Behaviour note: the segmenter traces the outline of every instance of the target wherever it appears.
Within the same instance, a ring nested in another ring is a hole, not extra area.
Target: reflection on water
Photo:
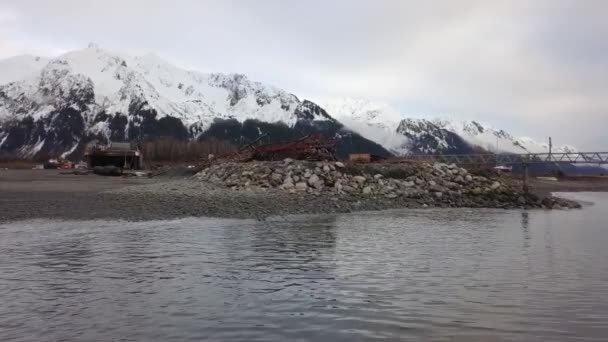
[[[290,218],[279,218],[265,222],[236,220],[190,219],[162,222],[22,222],[0,226],[0,336],[0,340],[35,341],[69,340],[74,341],[118,340],[133,341],[234,340],[284,340],[341,341],[380,339],[397,340],[518,341],[605,341],[608,336],[608,228],[605,212],[608,207],[608,195],[589,194],[596,205],[578,211],[422,210]]]

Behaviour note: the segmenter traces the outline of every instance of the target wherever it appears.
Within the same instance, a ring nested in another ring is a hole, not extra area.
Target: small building
[[[368,153],[353,153],[349,155],[349,161],[355,163],[367,163],[371,162],[371,155]]]
[[[97,166],[115,166],[122,169],[130,169],[135,170],[143,168],[143,156],[139,148],[133,148],[130,143],[121,143],[111,142],[106,145],[99,144],[96,142],[88,144],[85,153],[85,160],[89,168],[93,168]]]
[[[378,155],[367,153],[353,153],[349,155],[349,161],[355,163],[362,163],[379,162],[387,159],[386,157]]]

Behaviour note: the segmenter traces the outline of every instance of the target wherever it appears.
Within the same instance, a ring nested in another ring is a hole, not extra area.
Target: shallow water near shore
[[[493,341],[606,341],[608,332],[608,193],[580,193],[565,196],[592,204],[581,210],[545,211],[454,209],[403,210],[339,215],[276,217],[265,221],[192,218],[167,221],[130,222],[120,221],[24,221],[0,225],[0,341],[86,341],[109,340],[140,341],[228,340],[303,341],[402,340]]]

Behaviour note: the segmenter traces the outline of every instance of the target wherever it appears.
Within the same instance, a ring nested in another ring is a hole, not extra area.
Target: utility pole
[[[549,156],[551,159],[552,149],[552,139],[549,135]]]

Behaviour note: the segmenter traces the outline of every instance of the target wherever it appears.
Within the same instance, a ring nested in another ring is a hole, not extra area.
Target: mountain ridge
[[[321,102],[331,115],[343,122],[350,128],[367,138],[372,138],[378,135],[375,131],[382,128],[385,138],[377,140],[387,149],[393,151],[404,151],[412,153],[472,153],[477,150],[502,153],[539,153],[548,152],[549,148],[548,143],[540,143],[529,137],[515,137],[503,130],[472,120],[454,120],[446,118],[408,118],[386,103],[347,98],[333,99]],[[553,146],[552,152],[574,152],[578,150],[574,147],[569,145]],[[406,142],[386,138],[395,134],[395,132],[408,138]]]
[[[13,153],[23,157],[30,157],[43,153],[65,156],[83,149],[82,145],[91,140],[131,141],[164,136],[179,139],[212,138],[202,134],[215,125],[222,125],[232,120],[243,123],[249,120],[262,123],[283,124],[285,130],[294,129],[299,122],[308,122],[313,131],[322,128],[337,135],[344,127],[314,102],[299,99],[294,95],[279,88],[252,81],[242,74],[202,73],[180,69],[154,55],[132,56],[106,51],[94,45],[85,49],[72,51],[50,60],[45,66],[23,78],[0,86],[0,152]],[[374,143],[356,136],[357,141],[384,154],[388,153]],[[282,131],[282,136],[294,137],[290,132]],[[312,124],[327,121],[326,125]]]
[[[279,88],[251,80],[244,74],[203,73],[179,68],[152,54],[137,56],[102,49],[93,44],[84,49],[71,51],[51,59],[32,56],[20,56],[0,61],[0,73],[8,82],[0,83],[0,153],[30,158],[39,155],[50,155],[66,157],[80,155],[87,143],[94,140],[109,141],[139,141],[164,137],[182,140],[221,138],[237,144],[247,140],[254,140],[262,134],[268,133],[274,141],[297,138],[304,134],[321,132],[328,136],[339,138],[339,151],[342,158],[350,152],[368,152],[384,156],[414,153],[472,153],[481,151],[522,153],[547,151],[548,146],[528,138],[515,138],[508,133],[474,121],[457,121],[443,118],[421,119],[407,118],[387,103],[347,98],[328,100],[320,105]],[[577,150],[570,146],[553,148],[555,152]],[[4,73],[7,68],[14,71]]]

